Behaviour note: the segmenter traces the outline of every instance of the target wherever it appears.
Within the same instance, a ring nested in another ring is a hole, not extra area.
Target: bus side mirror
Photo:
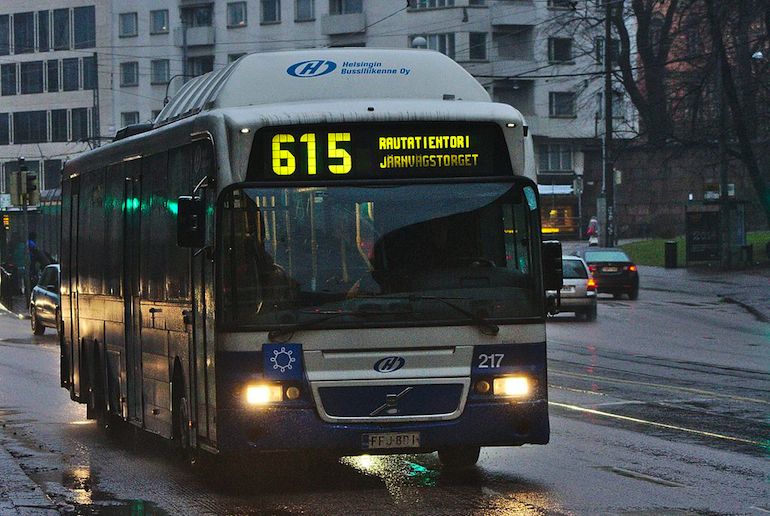
[[[205,246],[205,213],[203,201],[201,197],[193,196],[181,196],[178,198],[177,229],[177,243],[179,247],[188,248],[201,248]]]
[[[562,288],[563,283],[562,247],[560,241],[543,241],[542,246],[543,282],[545,291],[556,291],[558,295]]]

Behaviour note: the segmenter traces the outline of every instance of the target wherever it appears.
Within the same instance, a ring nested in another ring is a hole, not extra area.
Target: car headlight
[[[493,393],[497,396],[525,397],[529,395],[531,390],[531,387],[529,378],[525,376],[507,376],[493,379]]]
[[[248,405],[256,406],[265,405],[271,403],[281,402],[283,399],[283,389],[281,385],[269,384],[256,384],[254,385],[248,385],[245,390],[245,400]]]

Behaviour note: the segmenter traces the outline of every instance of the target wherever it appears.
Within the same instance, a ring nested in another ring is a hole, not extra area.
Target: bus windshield
[[[463,324],[469,321],[468,312],[485,319],[502,320],[542,316],[542,297],[538,290],[537,208],[532,187],[509,182],[501,183],[413,184],[409,185],[254,188],[243,188],[227,191],[220,204],[220,320],[228,327],[270,328],[319,321],[321,327],[342,327]]]

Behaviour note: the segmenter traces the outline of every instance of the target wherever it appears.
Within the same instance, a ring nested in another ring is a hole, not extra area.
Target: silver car
[[[563,268],[563,287],[561,291],[561,304],[558,312],[574,312],[577,318],[581,316],[590,321],[595,321],[597,317],[597,306],[596,283],[585,262],[581,258],[574,256],[562,256]]]
[[[60,272],[59,264],[52,264],[47,266],[41,271],[40,278],[37,284],[33,289],[31,293],[30,306],[30,312],[32,332],[36,335],[41,335],[45,332],[45,328],[48,327],[58,330],[59,326],[60,316],[59,312],[60,306],[59,284]]]

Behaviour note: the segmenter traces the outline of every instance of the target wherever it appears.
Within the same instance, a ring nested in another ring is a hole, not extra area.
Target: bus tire
[[[480,446],[470,446],[466,447],[461,447],[444,449],[438,451],[438,456],[441,463],[446,469],[465,469],[474,467],[478,461],[480,452]]]
[[[181,379],[181,374],[177,374],[173,387],[174,396],[172,407],[172,442],[176,453],[181,461],[195,466],[196,461],[196,457],[191,447],[189,416],[189,404],[184,394],[184,383]]]

